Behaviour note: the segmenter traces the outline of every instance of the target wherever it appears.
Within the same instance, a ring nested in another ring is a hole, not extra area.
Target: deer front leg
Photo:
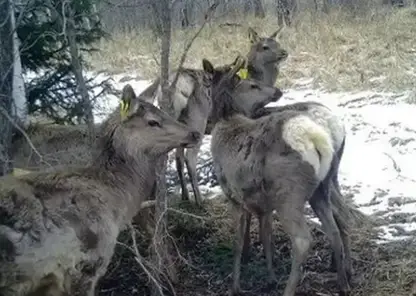
[[[187,201],[189,201],[189,193],[186,185],[186,181],[184,175],[184,148],[177,148],[175,152],[176,167],[181,187],[182,200]]]
[[[235,244],[233,272],[233,280],[232,287],[230,295],[235,296],[240,295],[242,291],[240,285],[240,279],[241,259],[244,241],[244,237],[246,225],[247,212],[240,206],[237,210],[236,218],[237,228],[236,226],[237,231],[235,240]]]
[[[200,191],[199,191],[197,174],[196,170],[197,160],[197,156],[200,149],[201,144],[202,146],[202,141],[200,141],[195,147],[187,149],[185,159],[189,176],[190,176],[191,184],[194,192],[195,200],[196,204],[199,205],[202,203],[202,199]]]
[[[244,242],[242,254],[242,263],[244,264],[248,263],[250,255],[250,244],[251,240],[250,235],[250,230],[252,214],[248,212],[247,211],[246,220],[246,227],[244,237]]]
[[[276,283],[277,279],[273,269],[272,258],[273,260],[272,243],[272,213],[267,213],[265,214],[260,214],[259,217],[260,235],[261,241],[263,245],[264,254],[266,259],[267,268],[269,275],[268,284],[272,284]]]

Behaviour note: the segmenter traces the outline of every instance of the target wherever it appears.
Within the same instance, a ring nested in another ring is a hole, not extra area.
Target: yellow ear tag
[[[248,77],[248,70],[245,68],[241,69],[237,72],[237,74],[241,79],[247,79]]]
[[[123,120],[127,117],[128,112],[130,104],[128,103],[130,102],[126,102],[122,100],[120,103],[120,115]]]

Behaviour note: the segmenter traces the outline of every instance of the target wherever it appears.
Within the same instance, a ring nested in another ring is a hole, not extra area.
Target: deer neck
[[[248,72],[249,70],[249,77],[258,81],[260,81],[270,86],[272,86],[275,84],[278,72],[278,67],[276,63],[270,63],[264,64],[261,66],[257,66],[253,64],[249,63]]]
[[[100,156],[96,159],[93,165],[97,170],[102,172],[107,175],[104,179],[110,180],[113,185],[112,190],[123,193],[117,195],[120,199],[120,207],[124,204],[127,208],[123,211],[127,214],[123,218],[129,221],[136,215],[140,208],[141,203],[148,198],[152,194],[156,180],[156,173],[157,157],[150,157],[144,154],[138,153],[136,158],[127,155],[119,154],[110,149],[102,152]]]

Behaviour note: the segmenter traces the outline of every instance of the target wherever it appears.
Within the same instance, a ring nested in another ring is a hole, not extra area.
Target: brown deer
[[[92,161],[88,165],[53,171],[31,173],[16,177],[10,175],[0,178],[0,295],[5,296],[42,295],[78,295],[93,296],[97,281],[105,272],[113,254],[118,234],[139,210],[142,202],[152,193],[156,179],[155,165],[160,156],[177,147],[191,147],[200,141],[201,134],[177,121],[150,103],[137,99],[131,86],[127,85],[123,90],[121,112],[110,116],[100,127]]]
[[[209,133],[211,121],[212,96],[215,96],[215,92],[210,91],[224,74],[231,79],[238,81],[238,86],[232,90],[236,103],[244,110],[245,114],[249,116],[253,111],[272,102],[277,101],[281,94],[275,88],[250,79],[242,79],[238,77],[236,73],[243,67],[244,61],[242,57],[238,56],[232,64],[214,68],[214,66],[208,60],[203,59],[203,69],[212,68],[214,78],[211,84],[206,82],[206,78],[202,75],[203,70],[197,69],[182,68],[171,72],[169,78],[170,84],[175,78],[177,73],[179,72],[176,86],[172,96],[172,101],[169,111],[173,113],[176,119],[194,128],[202,133]],[[176,166],[178,173],[182,191],[182,200],[189,200],[189,195],[184,176],[184,161],[186,163],[194,194],[196,203],[200,204],[202,199],[198,184],[196,172],[197,155],[200,149],[202,140],[193,148],[187,150],[185,155],[183,148],[176,149]],[[153,89],[155,98],[160,105],[161,93],[160,80],[156,79],[143,93],[147,96],[151,96]]]
[[[344,149],[346,137],[346,130],[341,118],[325,105],[318,102],[310,101],[305,101],[281,106],[261,108],[251,117],[255,119],[272,114],[278,114],[290,110],[298,112],[307,116],[317,124],[321,126],[331,137],[331,141],[335,152],[335,156],[331,166],[330,173],[322,185],[327,192],[332,192],[331,201],[335,206],[336,210],[343,211],[342,216],[351,218],[355,216],[355,220],[359,220],[363,218],[361,214],[351,205],[345,204],[346,201],[342,195],[338,179],[339,167],[342,157]],[[252,215],[247,213],[246,229],[243,252],[243,263],[249,260],[250,232],[250,227]],[[341,231],[341,235],[344,245],[349,246],[350,242],[347,234],[351,225],[345,218],[336,221]],[[345,260],[348,267],[350,277],[353,270],[349,251],[349,247],[345,247]],[[330,270],[336,271],[335,253],[332,251],[332,260]]]
[[[273,210],[277,211],[281,224],[291,239],[293,259],[290,274],[283,296],[293,296],[301,275],[301,265],[305,261],[312,240],[304,214],[305,201],[308,201],[322,223],[325,233],[329,236],[334,253],[341,295],[347,295],[350,289],[349,282],[350,271],[344,255],[350,254],[348,244],[344,245],[341,233],[348,235],[342,228],[347,224],[335,221],[345,221],[343,203],[331,203],[331,194],[337,194],[336,190],[327,191],[333,162],[337,161],[330,132],[315,122],[307,113],[294,110],[278,112],[256,119],[251,119],[243,115],[240,109],[234,102],[229,93],[217,91],[220,98],[214,98],[213,113],[217,116],[212,132],[211,150],[216,174],[222,189],[234,206],[237,214],[236,240],[231,295],[240,295],[240,267],[246,229],[247,216],[252,213],[259,217],[260,225],[260,235],[265,251],[269,280],[275,281],[275,275],[273,270],[271,242],[272,228],[271,220]],[[221,84],[230,82],[225,81],[218,83],[218,87],[223,89],[232,87],[226,87]],[[342,197],[336,196],[337,201],[342,201]]]
[[[249,27],[248,31],[249,39],[251,44],[249,53],[247,55],[247,66],[248,78],[263,82],[267,85],[274,86],[276,82],[279,72],[280,64],[287,59],[288,53],[276,39],[283,28],[282,26],[268,37],[260,37],[256,31],[253,28]]]

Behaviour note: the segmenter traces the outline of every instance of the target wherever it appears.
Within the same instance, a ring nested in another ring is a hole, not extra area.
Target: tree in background
[[[21,43],[20,49],[23,68],[25,72],[32,71],[37,75],[26,82],[28,109],[29,114],[39,114],[44,115],[57,123],[85,123],[93,125],[92,106],[95,100],[101,93],[94,95],[93,91],[98,86],[102,87],[104,92],[110,91],[110,85],[105,81],[97,85],[93,85],[93,78],[85,79],[83,75],[83,70],[87,65],[82,55],[96,50],[91,44],[103,37],[107,36],[102,28],[100,20],[95,11],[95,0],[75,0],[71,1],[61,0],[34,0],[16,5],[17,33]]]
[[[0,19],[2,20],[0,24],[0,106],[1,110],[0,115],[0,176],[4,175],[11,172],[13,168],[10,161],[11,157],[10,151],[13,128],[10,115],[12,114],[13,104],[13,99],[12,95],[13,91],[13,66],[14,62],[13,53],[13,32],[11,16],[11,6],[9,0],[0,0]]]

